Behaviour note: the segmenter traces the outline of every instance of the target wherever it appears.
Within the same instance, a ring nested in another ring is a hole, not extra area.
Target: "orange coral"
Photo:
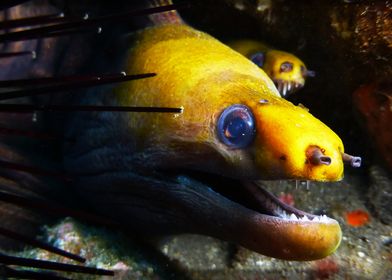
[[[347,224],[354,227],[358,227],[362,226],[366,224],[370,221],[370,216],[366,211],[359,209],[358,210],[350,211],[346,213],[346,220]]]

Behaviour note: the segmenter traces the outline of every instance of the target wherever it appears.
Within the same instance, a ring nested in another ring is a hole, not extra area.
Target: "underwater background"
[[[340,246],[335,253],[321,260],[306,262],[292,262],[275,259],[252,252],[237,245],[201,235],[174,235],[147,239],[122,232],[115,228],[94,226],[82,219],[45,217],[34,209],[29,214],[40,229],[37,234],[27,222],[20,232],[38,235],[40,240],[86,258],[85,265],[115,271],[114,276],[103,276],[56,272],[64,277],[74,279],[376,279],[392,279],[392,140],[392,84],[390,79],[392,72],[392,1],[351,1],[225,0],[207,1],[187,1],[188,5],[180,7],[179,12],[186,23],[224,42],[244,38],[262,41],[277,49],[292,53],[299,57],[317,75],[307,79],[304,87],[286,98],[295,104],[302,104],[315,116],[330,127],[341,137],[348,152],[362,157],[362,168],[356,169],[346,168],[344,180],[334,183],[279,181],[263,181],[263,185],[285,202],[310,213],[325,214],[337,220],[342,228],[343,236]],[[34,50],[36,57],[32,60],[20,57],[0,58],[1,80],[34,78],[112,72],[123,57],[123,35],[134,32],[148,24],[146,15],[134,17],[122,24],[114,24],[101,31],[88,27],[73,28],[69,34],[51,34],[49,39],[37,39],[12,42],[2,35],[14,30],[3,27],[0,40],[2,52]],[[0,153],[31,166],[42,166],[56,171],[61,151],[56,140],[13,135],[8,131],[19,129],[38,131],[40,136],[46,134],[48,128],[61,124],[62,114],[47,118],[43,112],[26,115],[1,113],[0,124],[10,130],[2,133]],[[82,18],[87,12],[90,18],[129,11],[146,6],[142,0],[137,5],[123,1],[53,1],[35,0],[31,1],[7,1],[2,8],[1,21],[63,12],[67,16]],[[6,173],[4,181],[10,178],[22,181],[33,188],[56,186],[45,199],[52,202],[59,198],[67,200],[66,181],[60,188],[56,178],[31,171],[23,177]],[[17,244],[2,236],[2,254],[77,264],[77,262],[51,254],[44,250]],[[6,210],[10,203],[2,200],[0,205],[3,215],[1,227],[12,225],[19,217],[18,210]],[[33,102],[61,100],[61,96],[35,96]],[[0,259],[1,268],[7,278],[7,261]],[[48,191],[33,189],[34,196]],[[19,104],[29,104],[30,100],[21,100]]]

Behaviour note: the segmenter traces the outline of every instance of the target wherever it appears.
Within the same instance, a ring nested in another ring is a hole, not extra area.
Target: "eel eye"
[[[293,64],[289,62],[283,62],[280,67],[280,72],[288,72],[292,71],[293,67]]]
[[[250,60],[258,66],[261,67],[263,67],[264,63],[264,53],[260,52],[258,52],[254,54],[250,57]]]
[[[248,146],[253,140],[255,136],[255,124],[254,117],[250,109],[243,105],[236,104],[229,107],[224,110],[220,116],[218,120],[218,124],[217,128],[219,137],[222,142],[228,146],[234,148],[244,148]]]

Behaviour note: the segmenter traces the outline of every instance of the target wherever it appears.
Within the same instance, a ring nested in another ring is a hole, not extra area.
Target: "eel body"
[[[290,53],[283,51],[274,49],[263,43],[253,40],[237,40],[229,43],[230,47],[244,55],[266,72],[269,77],[273,80],[282,97],[285,97],[295,92],[304,86],[306,78],[315,76],[315,72],[307,69],[307,68],[304,62],[296,56]]]
[[[144,29],[133,36],[134,46],[129,50],[124,67],[127,73],[157,73],[155,77],[126,83],[110,88],[103,88],[78,100],[78,104],[96,105],[182,107],[184,112],[177,114],[126,113],[100,112],[71,114],[67,120],[66,137],[75,140],[64,147],[66,171],[78,179],[75,186],[85,200],[99,212],[145,234],[187,232],[205,234],[236,243],[262,254],[278,258],[296,260],[310,260],[325,257],[337,248],[341,239],[341,231],[338,222],[325,216],[314,216],[283,204],[273,196],[259,187],[258,179],[292,179],[326,181],[342,180],[344,147],[341,140],[334,132],[304,109],[281,98],[273,83],[260,68],[243,56],[212,37],[183,24],[167,24]],[[225,191],[234,186],[236,193],[251,199],[237,201],[236,196],[225,197]]]

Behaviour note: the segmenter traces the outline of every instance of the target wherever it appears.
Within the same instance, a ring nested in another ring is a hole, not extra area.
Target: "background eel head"
[[[306,65],[296,56],[290,53],[278,50],[275,50],[257,41],[245,40],[239,40],[230,43],[229,45],[234,49],[247,57],[266,72],[269,77],[273,80],[278,90],[282,97],[285,97],[295,92],[304,86],[306,77],[315,77],[315,72],[307,69]]]
[[[158,73],[155,77],[130,82],[114,88],[113,96],[105,92],[95,95],[96,102],[126,106],[184,107],[183,113],[177,115],[141,113],[117,114],[104,113],[75,118],[70,124],[67,136],[79,140],[66,148],[66,166],[69,172],[78,174],[78,188],[98,211],[130,225],[144,234],[153,233],[191,232],[205,234],[228,240],[268,256],[294,260],[310,260],[324,257],[332,253],[340,243],[341,231],[337,222],[329,217],[312,215],[286,205],[262,188],[258,181],[262,179],[297,179],[327,181],[341,180],[343,173],[343,145],[338,136],[304,109],[282,99],[268,76],[246,58],[206,34],[183,25],[168,25],[146,29],[137,35],[136,44],[129,52],[126,67],[128,73]]]

